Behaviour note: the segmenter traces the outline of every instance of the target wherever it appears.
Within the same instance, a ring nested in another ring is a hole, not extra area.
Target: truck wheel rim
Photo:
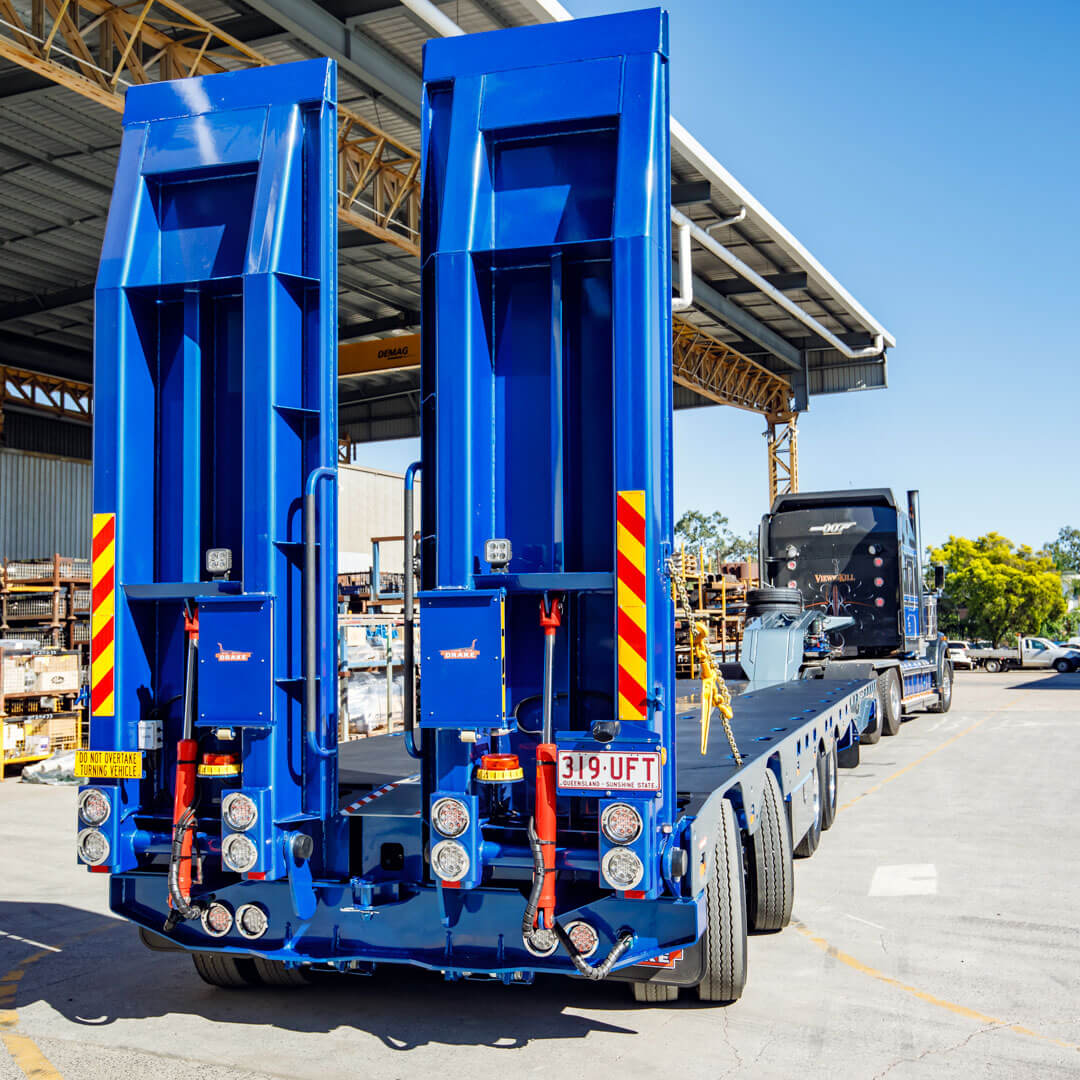
[[[947,705],[951,700],[952,678],[951,672],[947,670],[944,673],[942,687],[942,696],[943,700]]]
[[[827,765],[828,779],[828,798],[830,806],[834,806],[836,801],[837,783],[836,771],[831,762]]]
[[[898,679],[895,678],[890,681],[890,703],[893,716],[899,715],[901,704],[901,697],[898,683]]]

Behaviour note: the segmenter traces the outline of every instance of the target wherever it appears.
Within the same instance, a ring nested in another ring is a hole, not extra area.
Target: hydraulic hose
[[[188,635],[182,714],[182,738],[178,741],[174,792],[173,829],[168,872],[168,892],[172,910],[165,925],[169,931],[178,921],[197,917],[201,912],[190,904],[192,847],[194,838],[198,744],[194,737],[195,685],[198,650],[198,622],[196,613],[189,611],[185,613],[185,629]]]
[[[543,856],[543,847],[535,829],[534,819],[530,817],[527,829],[529,843],[532,854],[534,875],[529,897],[522,922],[522,937],[527,941],[533,932],[539,907],[540,896],[543,888],[546,871]]]
[[[624,932],[603,961],[598,965],[589,964],[578,952],[569,936],[560,924],[556,921],[554,928],[557,937],[568,953],[577,971],[586,978],[595,981],[603,980],[610,972],[619,959],[627,952],[634,942],[634,933]]]
[[[195,806],[189,806],[174,827],[170,855],[168,874],[168,888],[171,907],[170,913],[164,925],[165,932],[170,932],[178,921],[198,918],[201,914],[200,906],[190,903],[181,881],[181,867],[187,867],[188,891],[190,887],[190,854],[195,824]],[[183,853],[186,846],[187,856]]]
[[[603,980],[633,944],[634,933],[624,932],[600,965],[593,965],[580,955],[566,932],[558,922],[553,921],[553,930],[570,957],[575,969],[584,977],[594,981]],[[546,871],[543,854],[543,844],[536,832],[534,823],[531,817],[527,829],[529,842],[533,857],[534,877],[529,899],[522,919],[522,934],[524,941],[528,941],[534,929],[534,923],[539,907]]]

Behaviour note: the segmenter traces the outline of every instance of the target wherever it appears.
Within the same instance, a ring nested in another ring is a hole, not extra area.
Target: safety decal
[[[115,714],[114,694],[115,584],[115,514],[94,514],[92,525],[91,672],[91,716],[111,716]]]
[[[645,719],[647,710],[647,632],[645,491],[624,491],[617,494],[616,518],[617,546],[618,715],[621,720],[633,721]]]

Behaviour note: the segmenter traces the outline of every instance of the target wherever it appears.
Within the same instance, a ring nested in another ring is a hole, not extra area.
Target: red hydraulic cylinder
[[[554,925],[556,896],[555,889],[556,834],[557,830],[556,807],[556,773],[557,749],[555,743],[540,743],[537,748],[536,798],[535,819],[537,836],[540,842],[545,870],[544,881],[538,903],[538,912],[543,914],[542,926],[550,930]]]
[[[196,792],[196,779],[198,743],[195,739],[180,739],[177,745],[177,758],[173,826],[175,830],[188,809],[194,803]],[[190,901],[192,875],[191,870],[191,858],[194,830],[193,826],[185,829],[182,839],[181,859],[178,869],[179,890],[185,901]]]
[[[538,901],[538,914],[543,913],[543,927],[549,930],[554,927],[556,898],[555,891],[555,870],[557,827],[556,802],[557,748],[553,740],[553,708],[554,702],[553,679],[555,637],[561,624],[562,610],[561,598],[554,597],[549,604],[542,600],[540,606],[540,621],[545,637],[542,740],[537,748],[537,767],[535,821],[537,836],[540,843],[545,871],[543,884]]]

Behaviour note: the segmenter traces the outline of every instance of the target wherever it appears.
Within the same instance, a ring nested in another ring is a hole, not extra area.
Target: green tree
[[[1063,526],[1059,531],[1057,539],[1045,545],[1046,551],[1050,556],[1056,569],[1060,572],[1080,572],[1080,529],[1069,526]]]
[[[756,558],[757,546],[756,534],[752,532],[745,537],[738,536],[730,530],[728,517],[717,511],[707,514],[698,510],[688,510],[677,520],[675,527],[676,542],[684,544],[689,552],[695,552],[700,547],[708,554],[723,562],[736,561],[749,561]]]
[[[1027,545],[1017,546],[999,533],[992,532],[974,540],[953,536],[940,548],[931,550],[931,561],[945,563],[946,579],[941,608],[944,625],[960,627],[967,636],[1002,643],[1019,633],[1038,633],[1066,615],[1066,605],[1062,592],[1061,575],[1046,552],[1035,552]]]

